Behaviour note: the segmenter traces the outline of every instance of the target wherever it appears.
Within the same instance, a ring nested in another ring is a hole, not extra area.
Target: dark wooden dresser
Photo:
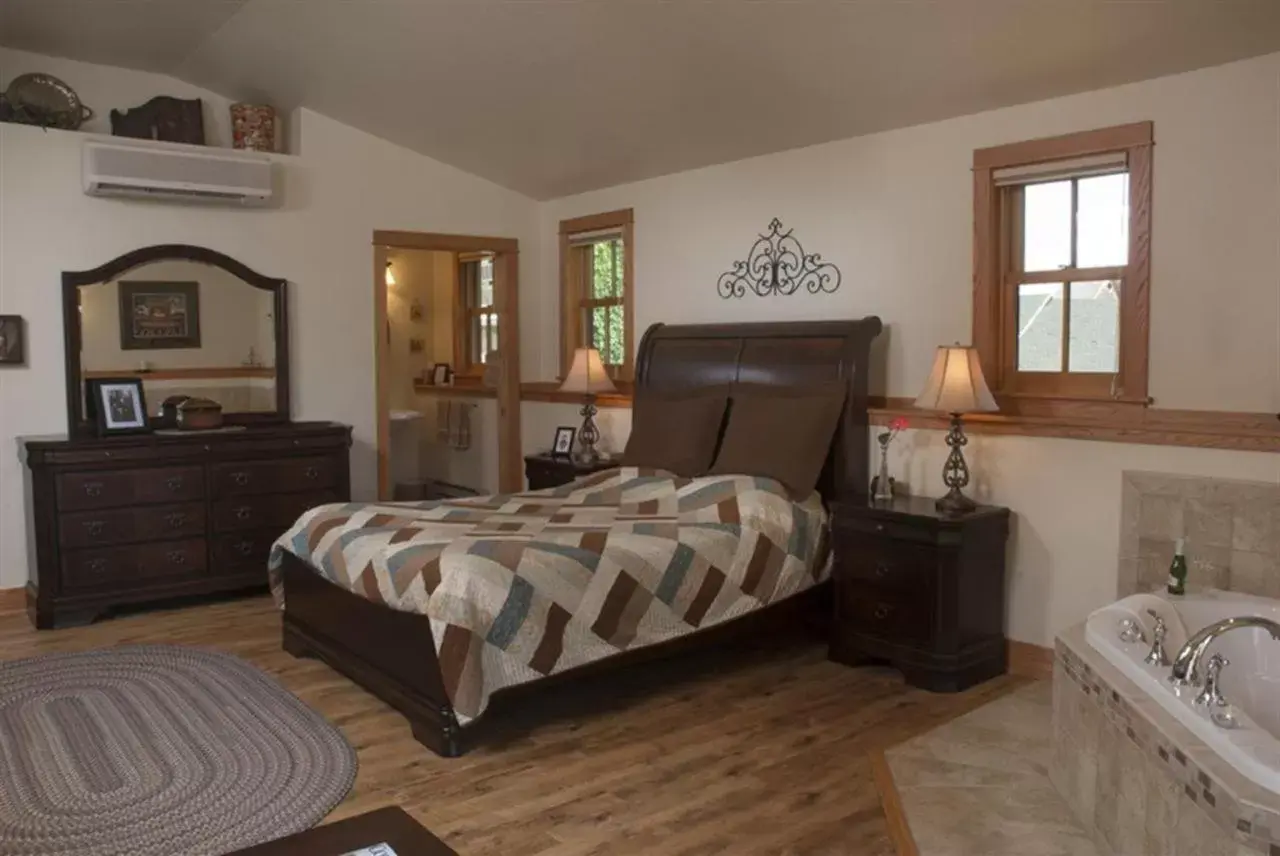
[[[981,506],[971,513],[952,517],[938,512],[931,497],[897,497],[890,503],[834,502],[832,520],[836,614],[831,639],[831,659],[853,665],[876,659],[891,661],[912,685],[936,691],[958,691],[1006,671],[1005,606],[1005,557],[1010,515],[1008,508]]]
[[[231,591],[266,585],[266,562],[272,542],[305,510],[320,504],[349,500],[349,451],[352,429],[334,422],[301,422],[187,435],[142,434],[104,438],[29,437],[18,439],[25,468],[25,501],[30,574],[27,588],[28,614],[39,629],[87,623],[114,606],[188,595]]]

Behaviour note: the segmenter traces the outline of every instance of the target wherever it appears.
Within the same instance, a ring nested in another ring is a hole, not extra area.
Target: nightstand
[[[837,502],[832,505],[832,530],[835,615],[829,658],[853,666],[884,659],[902,671],[909,684],[942,693],[960,691],[1006,671],[1005,608],[1005,559],[1010,513],[1005,507],[981,506],[971,513],[952,517],[936,511],[932,497],[896,497],[891,503]]]
[[[593,464],[580,464],[567,457],[553,456],[549,453],[540,453],[525,456],[526,477],[530,491],[556,487],[568,483],[589,474],[619,467],[620,461],[613,459],[605,459]]]

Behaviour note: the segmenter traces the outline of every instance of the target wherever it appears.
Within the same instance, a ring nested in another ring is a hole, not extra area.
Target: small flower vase
[[[877,476],[873,481],[873,501],[882,502],[887,502],[893,499],[892,487],[893,483],[889,474],[888,459],[888,444],[882,444],[881,449],[879,472]]]

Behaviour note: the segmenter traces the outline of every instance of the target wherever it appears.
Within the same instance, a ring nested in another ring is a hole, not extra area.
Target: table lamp
[[[938,347],[934,363],[924,390],[914,403],[916,408],[948,412],[952,418],[946,440],[950,451],[943,468],[943,481],[950,491],[936,501],[937,510],[945,513],[958,514],[971,511],[978,505],[962,492],[971,477],[961,450],[967,443],[961,418],[964,413],[997,411],[998,406],[985,381],[977,353],[973,347],[957,345]]]
[[[616,391],[595,348],[577,348],[569,371],[560,387],[561,392],[584,394],[584,404],[580,412],[584,419],[577,436],[579,446],[574,458],[576,462],[584,464],[595,464],[603,458],[595,447],[600,435],[593,416],[598,412],[595,402],[596,393],[608,393]]]

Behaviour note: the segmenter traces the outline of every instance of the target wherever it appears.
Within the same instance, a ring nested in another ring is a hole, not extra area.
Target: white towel
[[[437,401],[436,430],[437,443],[445,444],[451,444],[452,401],[446,398],[442,398]]]

